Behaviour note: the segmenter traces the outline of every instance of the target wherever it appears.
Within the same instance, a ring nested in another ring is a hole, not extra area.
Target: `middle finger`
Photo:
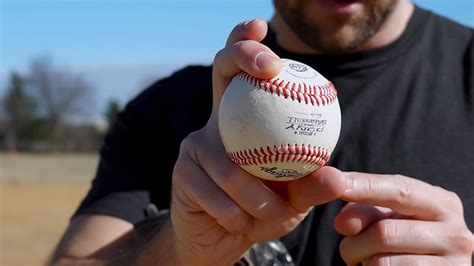
[[[373,256],[379,254],[391,253],[402,254],[438,254],[447,250],[444,244],[449,243],[449,236],[446,236],[446,229],[443,225],[436,222],[431,222],[412,220],[407,220],[385,219],[373,224],[365,231],[355,236],[347,237],[342,240],[340,246],[341,255],[346,262],[350,264],[356,264],[368,259]]]
[[[197,149],[199,161],[203,169],[212,180],[223,190],[240,206],[248,213],[254,217],[261,220],[280,221],[284,221],[296,217],[299,213],[284,200],[266,186],[257,178],[246,172],[236,165],[228,158],[222,145],[218,145],[215,143],[212,145],[207,145],[207,149]]]

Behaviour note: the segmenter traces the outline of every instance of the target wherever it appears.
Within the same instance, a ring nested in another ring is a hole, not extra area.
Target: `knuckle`
[[[172,178],[172,184],[173,184],[172,188],[182,187],[185,183],[186,184],[189,172],[189,162],[185,155],[180,154],[174,166],[171,178]]]
[[[248,27],[246,27],[249,23],[251,21],[243,21],[234,26],[234,27],[229,35],[229,39],[231,39],[231,38],[245,30]]]
[[[221,49],[216,53],[214,57],[214,61],[218,61],[220,57],[221,59],[222,57],[226,51],[227,48],[223,48]]]
[[[171,192],[173,193],[177,193],[176,196],[179,196],[181,200],[182,199],[189,199],[189,193],[193,190],[192,185],[193,182],[190,182],[191,179],[196,177],[194,176],[189,174],[189,167],[184,164],[176,164],[172,174],[171,184]]]
[[[225,210],[219,218],[217,219],[218,223],[225,227],[230,233],[239,234],[244,234],[248,231],[250,221],[248,216],[241,208],[234,204],[230,204],[229,206],[226,206]]]
[[[250,64],[254,62],[254,58],[256,53],[261,50],[261,44],[253,40],[242,40],[244,41],[240,41],[233,43],[230,47],[230,52],[234,61],[239,62],[241,63],[239,64]]]
[[[184,155],[183,157],[190,159],[198,165],[202,163],[201,159],[204,159],[208,157],[213,155],[216,151],[216,145],[213,143],[211,141],[205,127],[197,131],[192,132],[185,138],[183,140],[180,145],[180,156]]]
[[[366,182],[363,187],[363,191],[365,195],[371,195],[375,193],[373,192],[377,192],[377,184],[374,180],[370,179],[367,180],[363,182]]]
[[[450,236],[450,241],[455,252],[471,254],[473,252],[474,244],[473,234],[468,229],[464,227],[459,228],[452,231],[453,232]]]
[[[390,247],[393,245],[396,238],[399,233],[399,231],[395,223],[385,220],[383,220],[376,223],[372,226],[372,233],[375,240],[378,245],[384,247]]]
[[[238,32],[243,29],[243,25],[244,26],[246,22],[244,21],[242,22],[241,22],[236,25],[235,25],[230,34],[230,37],[234,35]]]
[[[398,194],[397,201],[403,204],[404,203],[409,202],[412,197],[412,194],[415,189],[416,185],[414,180],[401,175],[395,175],[396,185],[397,190]]]
[[[240,191],[245,190],[246,185],[243,178],[241,178],[240,179],[238,166],[231,165],[231,167],[220,167],[216,168],[217,173],[219,177],[219,185],[227,191],[232,192],[236,192],[236,193]]]
[[[228,49],[230,48],[224,48],[220,50],[219,50],[214,57],[214,61],[213,66],[214,64],[214,71],[217,66],[223,66],[221,65],[225,64],[225,60],[227,60],[228,54]]]
[[[291,233],[298,225],[300,221],[295,219],[289,219],[289,220],[283,223],[281,228],[281,232],[285,235]]]
[[[176,212],[179,212],[181,216],[187,213],[191,213],[196,211],[196,209],[200,209],[198,205],[196,204],[191,203],[191,202],[180,189],[176,188],[173,188],[171,192],[171,206],[172,214],[176,214]],[[181,219],[176,216],[175,216],[173,221],[177,221],[177,219]]]
[[[266,220],[270,221],[274,224],[278,224],[281,232],[289,233],[298,225],[305,216],[305,214],[302,214],[295,209],[291,205],[286,202],[278,200],[268,200],[270,201],[265,200],[262,204],[255,209],[259,213],[259,217]]]
[[[182,164],[180,159],[178,159],[178,160],[174,167],[172,175],[172,182],[174,185],[178,185],[182,183],[184,181],[183,179],[185,175],[184,173],[185,171],[185,167],[183,163]]]
[[[180,145],[180,150],[181,152],[189,150],[189,149],[194,147],[198,144],[200,143],[200,132],[198,131],[193,131],[195,132],[191,132],[186,138],[184,138]]]
[[[448,199],[448,203],[451,208],[450,209],[463,213],[463,204],[461,199],[456,193],[451,191],[447,191],[449,196]]]
[[[374,256],[371,258],[369,260],[367,264],[371,266],[389,266],[393,265],[391,260],[390,256],[382,256],[378,255],[380,256]]]
[[[239,41],[234,43],[230,46],[234,54],[235,53],[244,53],[246,49],[246,45],[247,41]]]
[[[235,63],[241,67],[245,67],[246,65],[250,65],[254,60],[252,55],[251,53],[250,44],[252,41],[247,40],[245,41],[240,41],[235,43],[230,46],[230,52],[232,59]]]

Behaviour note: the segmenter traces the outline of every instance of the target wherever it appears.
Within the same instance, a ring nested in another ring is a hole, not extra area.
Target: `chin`
[[[319,34],[315,34],[315,39],[306,42],[319,51],[325,53],[347,53],[356,52],[360,47],[364,45],[367,41],[374,33],[366,31],[361,31],[356,28],[346,25],[343,27],[334,29],[334,30],[320,32]]]
[[[353,52],[365,44],[379,29],[383,23],[393,10],[398,0],[296,0],[292,1],[274,0],[276,9],[280,16],[291,29],[299,38],[303,42],[313,49],[321,52],[330,53]]]

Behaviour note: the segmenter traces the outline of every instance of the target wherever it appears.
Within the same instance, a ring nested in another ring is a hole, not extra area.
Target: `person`
[[[153,84],[128,104],[106,137],[97,173],[91,189],[72,219],[55,253],[52,265],[66,265],[77,263],[103,265],[233,265],[254,245],[279,238],[297,265],[471,265],[474,241],[470,228],[474,227],[474,85],[474,31],[403,0],[296,0],[292,1],[274,0],[275,12],[269,23],[257,18],[237,25],[229,35],[226,46],[217,53],[212,66],[191,66]],[[262,79],[274,77],[281,69],[280,58],[290,58],[310,65],[334,83],[337,89],[342,115],[342,127],[339,141],[328,165],[303,178],[287,182],[263,181],[243,171],[226,157],[218,132],[216,116],[222,94],[233,76],[243,71]]]

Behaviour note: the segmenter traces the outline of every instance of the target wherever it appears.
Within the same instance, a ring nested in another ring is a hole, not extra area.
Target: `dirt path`
[[[24,183],[28,184],[35,183],[58,184],[56,183],[68,184],[88,182],[95,172],[98,160],[98,156],[94,154],[21,154],[7,155],[0,152],[0,183]]]
[[[97,163],[97,155],[24,155],[8,156],[0,153],[0,266],[19,266],[44,265],[67,225],[70,217],[87,191]]]

